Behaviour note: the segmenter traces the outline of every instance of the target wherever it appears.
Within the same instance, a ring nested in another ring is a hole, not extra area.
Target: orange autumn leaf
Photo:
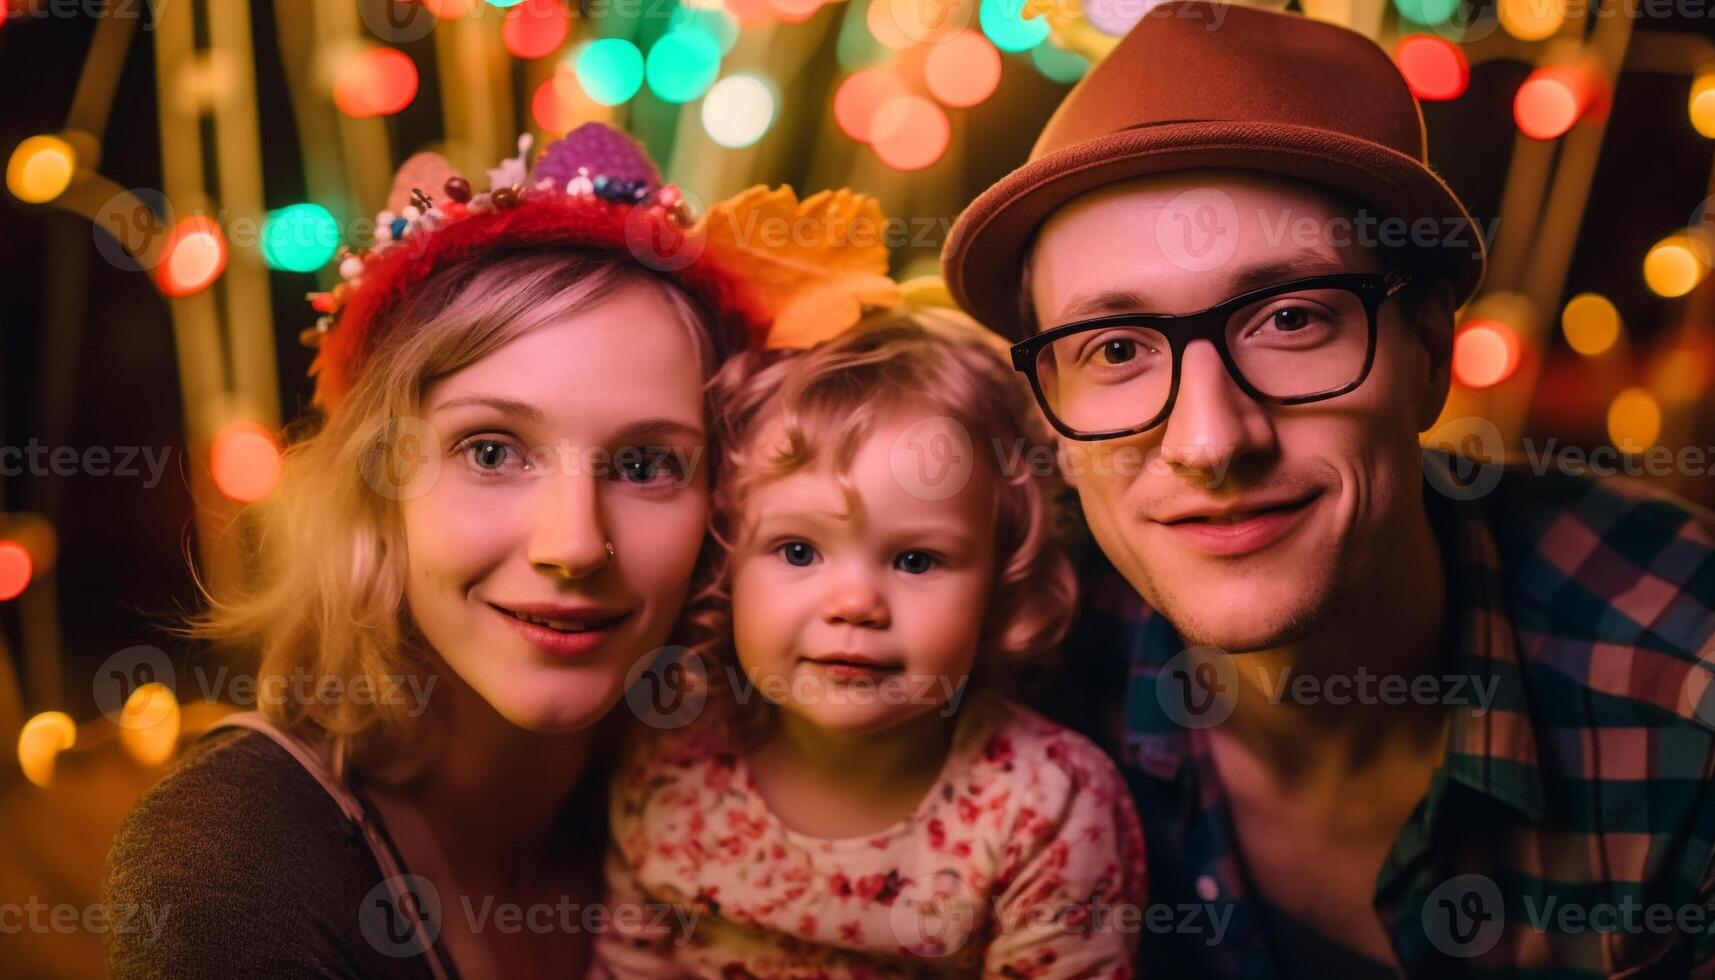
[[[865,309],[896,305],[900,288],[887,274],[886,218],[874,198],[845,189],[822,191],[800,202],[792,188],[756,186],[711,207],[692,234],[701,236],[705,249],[757,304],[771,325],[765,345],[770,348],[806,348],[836,335],[859,321]]]

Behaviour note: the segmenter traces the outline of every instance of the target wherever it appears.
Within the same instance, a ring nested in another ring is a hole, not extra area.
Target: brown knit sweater
[[[400,948],[369,940],[359,914],[375,901],[384,878],[355,824],[345,818],[333,799],[289,754],[261,733],[236,730],[214,734],[194,744],[186,758],[135,806],[123,824],[110,854],[104,894],[113,908],[148,908],[162,927],[158,935],[144,930],[108,933],[109,971],[117,978],[219,978],[248,977],[431,978],[422,954],[388,955]],[[368,933],[375,931],[373,908]]]

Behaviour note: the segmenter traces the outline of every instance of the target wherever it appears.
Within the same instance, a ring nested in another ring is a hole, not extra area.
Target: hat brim
[[[1481,285],[1486,248],[1481,232],[1450,187],[1420,161],[1380,144],[1319,128],[1269,123],[1190,122],[1161,124],[1110,134],[1049,154],[1020,167],[979,195],[954,224],[943,255],[944,274],[951,294],[974,317],[1016,341],[1024,335],[1019,306],[1023,259],[1036,231],[1052,212],[1085,193],[1131,178],[1196,169],[1237,169],[1264,172],[1319,185],[1402,222],[1403,244],[1411,243],[1411,224],[1426,218],[1437,222],[1426,255],[1444,267],[1462,305]]]

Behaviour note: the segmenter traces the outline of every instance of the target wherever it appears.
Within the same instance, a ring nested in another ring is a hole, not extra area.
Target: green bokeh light
[[[645,72],[650,90],[662,100],[671,103],[684,103],[702,96],[714,82],[720,72],[721,43],[707,31],[697,27],[689,27],[668,32],[655,42],[647,56]]]
[[[1089,69],[1090,61],[1081,54],[1064,49],[1052,44],[1041,44],[1031,49],[1031,58],[1034,65],[1043,76],[1057,83],[1068,84],[1078,81]]]
[[[1458,8],[1460,0],[1394,0],[1394,4],[1401,16],[1407,20],[1420,25],[1433,26],[1447,22]]]
[[[333,217],[324,207],[311,203],[302,203],[289,206],[270,213],[265,220],[260,242],[261,251],[265,261],[272,268],[297,272],[312,272],[322,267],[333,257],[339,243],[339,228]]]
[[[644,58],[636,46],[627,40],[619,38],[604,38],[588,43],[576,57],[575,70],[579,82],[592,100],[604,105],[617,105],[630,99],[638,92],[644,80]]]
[[[1046,17],[1039,16],[1026,20],[1021,16],[1025,0],[980,0],[979,21],[983,31],[1001,51],[1024,51],[1039,45],[1048,37],[1050,29]]]

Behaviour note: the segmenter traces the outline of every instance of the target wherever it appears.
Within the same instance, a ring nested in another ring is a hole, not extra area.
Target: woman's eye
[[[631,483],[642,485],[654,483],[666,479],[677,479],[682,476],[682,470],[677,457],[671,450],[660,447],[627,447],[617,455],[617,475]]]
[[[816,556],[814,547],[805,542],[797,541],[780,546],[777,550],[788,564],[800,567],[810,565]]]
[[[504,469],[516,454],[514,448],[501,440],[490,438],[476,438],[465,441],[458,449],[472,467],[482,472],[497,473]]]
[[[922,574],[936,567],[938,562],[935,556],[923,551],[908,551],[900,554],[895,560],[895,567],[910,574]]]

